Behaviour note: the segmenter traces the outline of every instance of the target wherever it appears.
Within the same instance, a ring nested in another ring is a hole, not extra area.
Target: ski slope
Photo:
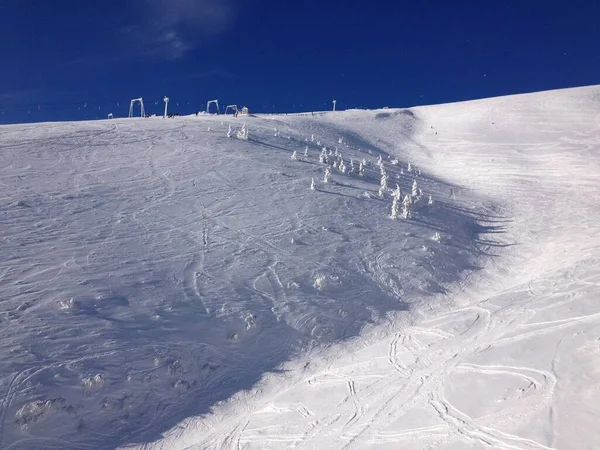
[[[311,115],[138,119],[0,127],[1,240],[0,275],[0,435],[2,448],[92,448],[197,449],[216,448],[591,449],[600,447],[600,432],[595,426],[600,393],[599,214],[600,86],[403,110],[351,111]],[[333,183],[322,182],[326,165],[318,160],[323,147],[342,153],[346,167],[366,159],[364,176],[331,168]],[[411,220],[391,219],[392,188],[409,195],[415,179],[422,194],[416,196]],[[379,157],[390,179],[381,198]],[[244,122],[249,128],[249,140],[234,137]]]

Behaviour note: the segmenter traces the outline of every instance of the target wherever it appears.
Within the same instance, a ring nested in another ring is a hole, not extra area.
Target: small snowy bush
[[[291,154],[291,158],[292,160],[296,160],[298,159],[297,155],[297,151],[295,149],[292,155]]]
[[[81,383],[85,386],[83,387],[89,388],[100,387],[104,385],[105,381],[105,379],[103,375],[99,373],[92,377],[91,376],[83,379]]]
[[[75,308],[76,307],[76,303],[74,299],[72,298],[71,298],[67,300],[61,300],[59,303],[61,309],[68,309],[70,310]]]
[[[247,140],[248,138],[248,129],[246,124],[244,124],[241,130],[237,132],[237,138],[240,139]]]
[[[441,236],[439,232],[437,232],[433,235],[432,240],[436,242],[440,242],[441,240]]]
[[[257,326],[257,317],[253,314],[249,314],[249,315],[245,317],[246,327],[247,332],[249,329],[254,328]]]
[[[16,423],[24,428],[26,428],[28,424],[37,422],[43,416],[52,409],[55,400],[38,400],[26,404],[17,411],[15,415]],[[64,398],[60,400],[64,402]]]
[[[327,284],[327,280],[326,276],[320,275],[318,275],[315,279],[313,285],[313,287],[321,291],[322,291],[326,288]]]

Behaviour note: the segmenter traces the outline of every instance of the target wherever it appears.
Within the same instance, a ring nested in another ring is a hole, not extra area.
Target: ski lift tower
[[[140,103],[141,111],[141,116],[139,117],[145,117],[145,112],[144,107],[143,98],[138,98],[136,99],[132,99],[130,103],[129,116],[131,118],[133,117],[133,113],[134,105],[136,102]]]
[[[206,113],[208,114],[210,113],[209,109],[211,104],[215,104],[217,109],[217,115],[218,115],[220,111],[219,112],[219,107],[218,100],[211,100],[207,102],[207,106]]]
[[[165,107],[163,119],[167,117],[167,113],[169,98],[165,96],[164,99]]]
[[[238,110],[237,105],[228,105],[226,108],[224,115],[225,114],[226,116],[230,108],[234,113],[235,116],[238,112]]]
[[[333,112],[337,111],[336,110],[336,106],[337,100],[334,99],[333,102]]]

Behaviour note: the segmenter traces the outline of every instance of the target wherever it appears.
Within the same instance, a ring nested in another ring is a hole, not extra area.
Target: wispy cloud
[[[130,4],[135,6],[135,15],[137,22],[125,27],[120,31],[127,35],[128,40],[136,54],[145,57],[150,57],[169,60],[175,60],[184,56],[187,52],[196,47],[201,40],[209,36],[214,36],[228,31],[233,24],[239,10],[241,0],[135,0]]]
[[[192,48],[192,44],[185,39],[175,28],[155,29],[139,24],[123,27],[120,32],[123,42],[127,42],[127,57],[132,57],[139,59],[151,57],[159,59],[174,60],[181,58],[184,54]]]

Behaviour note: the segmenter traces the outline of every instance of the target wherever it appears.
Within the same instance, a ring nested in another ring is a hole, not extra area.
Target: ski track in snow
[[[146,449],[362,448],[547,450],[567,448],[590,449],[600,447],[600,432],[594,427],[600,383],[600,269],[599,214],[596,209],[600,184],[600,88],[592,87],[405,110],[351,111],[333,114],[251,117],[249,142],[224,139],[229,119],[209,117],[165,121],[131,121],[47,126],[43,135],[28,127],[6,127],[0,139],[2,152],[30,150],[29,159],[3,153],[0,182],[9,186],[1,211],[10,232],[3,237],[13,254],[0,265],[4,289],[2,350],[10,359],[2,374],[0,428],[3,448],[109,448],[116,445]],[[417,204],[413,221],[389,220],[390,198],[378,199],[380,154],[391,179],[407,193],[414,178],[435,199],[433,208]],[[335,183],[309,191],[310,178],[323,179],[318,157],[322,146],[341,151],[345,158],[369,160],[365,178],[332,171]],[[51,175],[64,166],[70,175],[50,188],[20,180],[34,170]],[[86,327],[80,348],[28,341],[27,334],[73,346],[73,327]],[[79,380],[100,371],[106,375],[101,384],[83,389]],[[25,419],[16,412],[29,402],[47,399]],[[116,168],[111,162],[119,148],[135,153]],[[33,258],[36,251],[54,251],[59,264]],[[307,161],[290,161],[291,152],[309,145]],[[55,305],[67,294],[75,300],[62,311]],[[71,423],[68,433],[54,434],[50,427]],[[86,218],[69,224],[60,213]],[[38,304],[31,297],[41,293],[51,299]],[[62,281],[68,276],[80,281],[77,288]],[[86,412],[92,425],[75,424]],[[20,253],[19,241],[31,247],[31,253]],[[117,194],[124,202],[112,206],[108,200]],[[430,240],[436,230],[443,235],[440,244]],[[37,223],[39,240],[26,228]],[[74,207],[61,206],[62,200],[78,202]],[[76,241],[91,235],[82,247]],[[39,319],[42,310],[52,319]]]

